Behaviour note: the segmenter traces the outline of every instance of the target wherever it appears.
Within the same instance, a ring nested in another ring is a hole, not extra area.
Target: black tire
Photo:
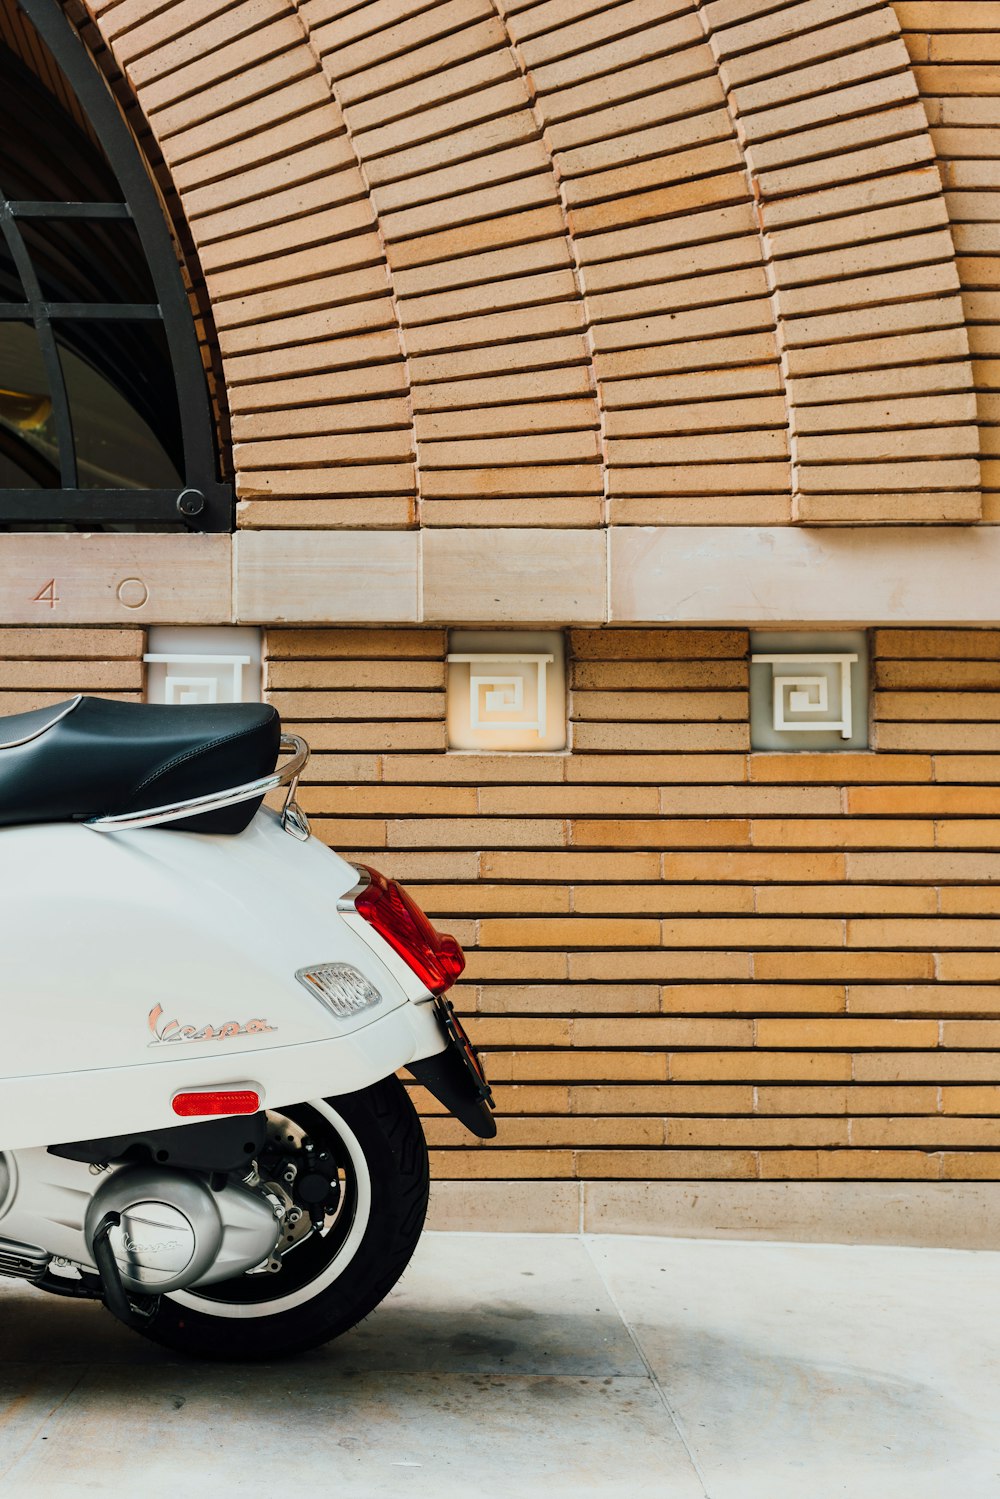
[[[328,1148],[335,1133],[345,1165],[343,1209],[324,1236],[308,1237],[285,1257],[280,1273],[238,1277],[204,1289],[162,1297],[153,1320],[142,1330],[145,1336],[172,1349],[197,1357],[220,1360],[263,1360],[298,1354],[343,1334],[373,1311],[398,1281],[417,1246],[425,1218],[429,1186],[427,1152],[421,1125],[402,1083],[392,1076],[371,1087],[316,1104],[297,1105],[280,1113]],[[361,1207],[366,1195],[352,1163],[361,1149],[370,1187],[370,1208],[361,1229]],[[273,1311],[274,1304],[297,1298],[296,1305]],[[339,1117],[340,1129],[326,1117],[329,1110]],[[249,1305],[260,1305],[259,1317],[248,1311]],[[239,1305],[239,1316],[225,1309]]]

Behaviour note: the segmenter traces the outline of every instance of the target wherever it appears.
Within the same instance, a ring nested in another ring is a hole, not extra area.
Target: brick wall
[[[971,350],[980,424],[984,519],[995,524],[1000,517],[1000,239],[1000,10],[995,4],[935,0],[935,4],[898,0],[896,11],[925,108],[945,190]]]
[[[13,714],[61,701],[80,692],[132,701],[142,700],[144,631],[137,629],[66,629],[0,628],[0,715]]]
[[[748,755],[747,638],[743,631],[617,630],[572,632],[572,752],[564,756],[493,757],[443,754],[444,635],[438,631],[271,630],[268,639],[270,696],[315,748],[304,802],[324,840],[405,880],[436,919],[466,944],[470,964],[458,995],[496,1084],[502,1123],[495,1144],[478,1145],[430,1106],[428,1121],[436,1177],[993,1179],[1000,1175],[1000,894],[1000,631],[877,631],[872,753]]]
[[[366,0],[169,0],[151,12],[144,0],[89,0],[95,23],[138,100],[178,193],[211,297],[232,416],[243,527],[555,526],[976,521],[981,509],[976,390],[982,392],[988,493],[995,493],[990,397],[997,381],[989,348],[996,246],[990,238],[1000,72],[989,51],[1000,20],[983,4],[792,0],[618,0],[501,0]]]
[[[437,1179],[998,1179],[1000,1164],[1000,630],[877,630],[872,753],[748,754],[747,635],[737,630],[614,629],[571,632],[571,753],[517,757],[444,753],[444,632],[433,630],[275,630],[268,632],[268,695],[314,748],[303,799],[319,837],[405,880],[435,919],[465,943],[470,965],[456,996],[494,1077],[501,1118],[497,1142],[479,1146],[421,1095]],[[141,630],[0,630],[0,712],[22,711],[82,691],[137,699],[141,685]]]

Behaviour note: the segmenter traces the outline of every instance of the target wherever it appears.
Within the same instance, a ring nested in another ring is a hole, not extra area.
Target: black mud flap
[[[424,1087],[476,1137],[492,1140],[498,1132],[493,1112],[493,1097],[478,1055],[449,1001],[439,998],[435,1003],[435,1013],[448,1044],[443,1051],[432,1056],[409,1064],[407,1069],[419,1084]]]

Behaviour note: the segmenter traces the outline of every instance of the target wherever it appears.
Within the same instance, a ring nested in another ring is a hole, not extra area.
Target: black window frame
[[[0,529],[68,524],[84,528],[141,526],[143,530],[186,528],[198,532],[227,532],[233,529],[232,488],[218,479],[213,420],[192,311],[160,200],[138,147],[103,76],[57,0],[14,0],[51,52],[77,98],[120,184],[123,202],[30,202],[6,200],[0,189],[0,229],[22,283],[25,303],[0,303],[0,321],[31,323],[36,331],[49,383],[59,454],[61,488],[0,489]],[[178,403],[183,457],[183,482],[175,488],[79,489],[71,411],[52,322],[77,318],[158,320],[164,329]],[[45,298],[19,227],[25,219],[126,219],[135,226],[158,299],[155,303],[56,303]]]

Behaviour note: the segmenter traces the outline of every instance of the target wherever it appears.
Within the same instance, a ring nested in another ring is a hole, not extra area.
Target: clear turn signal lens
[[[381,1003],[382,995],[355,967],[342,963],[328,963],[298,970],[295,976],[301,984],[323,1003],[336,1018],[347,1018]]]

